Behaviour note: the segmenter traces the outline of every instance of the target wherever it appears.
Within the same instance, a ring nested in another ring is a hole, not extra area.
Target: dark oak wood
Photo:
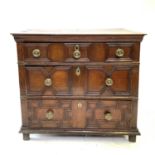
[[[136,142],[136,135],[129,135],[129,141],[132,142]]]
[[[23,133],[23,140],[30,140],[30,135],[27,133]]]
[[[38,33],[29,32],[21,33],[12,33],[17,44],[18,64],[21,101],[22,121],[22,126],[21,131],[23,134],[23,140],[30,140],[29,134],[34,133],[47,133],[73,135],[91,135],[104,136],[129,135],[129,141],[134,142],[136,141],[136,135],[140,134],[137,128],[137,116],[138,94],[139,65],[140,43],[142,41],[144,34],[118,29],[120,30],[90,32],[82,33]],[[124,52],[122,56],[115,55],[118,48]],[[39,51],[39,55],[36,56],[33,54],[34,50]],[[110,79],[111,83],[107,83],[107,79]],[[76,52],[77,57],[74,56]]]
[[[18,43],[17,47],[21,52],[22,50],[22,56],[17,60],[27,62],[25,63],[30,64],[37,61],[38,63],[43,62],[47,63],[52,62],[57,62],[61,63],[66,62],[72,63],[79,62],[85,62],[85,63],[89,62],[93,62],[97,63],[102,62],[121,62],[123,61],[128,62],[139,61],[139,42],[133,42],[135,43],[130,42],[126,43],[108,43],[98,42],[96,43],[78,43],[80,52],[81,52],[81,55],[79,59],[74,59],[73,56],[74,48],[77,43]],[[119,58],[115,55],[115,51],[119,48],[120,48],[124,50],[125,52],[124,56],[118,59]],[[40,56],[36,58],[32,56],[32,51],[35,49],[39,49],[41,52]]]
[[[89,135],[94,136],[92,135],[103,136],[114,136],[131,135],[133,136],[136,135],[134,136],[139,135],[141,134],[139,132],[138,129],[132,130],[128,131],[130,130],[119,130],[105,129],[99,130],[101,129],[94,129],[96,130],[90,129],[85,130],[83,129],[59,129],[61,128],[57,129],[51,129],[53,128],[47,129],[49,128],[45,129],[39,129],[35,128],[31,129],[30,128],[28,129],[24,127],[22,127],[20,131],[22,133],[28,133],[32,134],[30,133],[45,134],[53,134],[70,135]]]
[[[126,96],[130,95],[137,96],[138,78],[138,66],[131,67],[123,65],[121,66],[112,66],[110,65],[106,67],[101,65],[99,66],[91,66],[87,65],[87,66],[64,66],[42,67],[29,67],[29,66],[25,68],[26,72],[26,77],[21,79],[21,83],[24,83],[25,80],[27,84],[27,95],[48,95],[52,96],[59,95],[91,95],[106,96],[110,95],[119,96],[121,95]],[[105,82],[106,78],[108,78],[110,77],[112,78],[114,83],[111,87],[107,87]],[[44,85],[44,80],[49,77],[52,81],[52,85],[48,87]],[[79,67],[80,71],[80,75],[78,77],[75,72],[78,67]]]
[[[76,128],[91,129],[129,129],[136,128],[136,126],[133,122],[133,120],[132,115],[136,115],[134,114],[131,115],[132,109],[132,108],[136,102],[132,101],[126,101],[104,100],[93,100],[95,101],[89,100],[28,100],[28,118],[28,123],[31,128],[40,128],[38,127],[47,128],[71,128],[78,129]],[[52,110],[53,114],[53,118],[49,120],[50,119],[46,118],[46,113],[50,110]],[[105,115],[107,111],[111,113],[112,117],[112,120],[106,120]],[[79,103],[80,105],[82,107],[79,107]]]
[[[25,42],[23,43],[35,42],[39,43],[54,42],[73,42],[77,43],[82,42],[106,42],[104,41],[113,42],[137,42],[142,41],[143,34],[131,35],[103,35],[105,34],[101,35],[76,35],[78,34],[74,35],[40,35],[32,34],[28,35],[24,34],[14,34],[15,40],[20,43]]]

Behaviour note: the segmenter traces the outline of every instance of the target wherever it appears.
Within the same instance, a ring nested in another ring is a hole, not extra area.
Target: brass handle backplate
[[[81,73],[80,68],[81,67],[77,67],[75,73],[77,76],[80,76]]]
[[[109,121],[112,120],[112,116],[111,112],[105,112],[104,115],[104,119]]]
[[[79,109],[82,108],[82,103],[80,101],[77,105]]]
[[[105,81],[105,84],[108,86],[112,86],[113,84],[113,80],[111,78],[107,78]]]
[[[79,59],[81,56],[81,52],[79,50],[79,45],[75,45],[74,49],[73,56],[75,59]]]
[[[52,84],[52,79],[48,78],[44,80],[44,85],[47,86],[51,86]]]
[[[36,58],[40,57],[40,50],[38,49],[34,49],[32,52],[33,56]]]
[[[47,116],[45,117],[49,120],[53,119],[54,115],[53,111],[47,111],[45,116]]]
[[[116,56],[119,57],[123,57],[124,55],[124,50],[120,48],[118,48],[115,53]]]

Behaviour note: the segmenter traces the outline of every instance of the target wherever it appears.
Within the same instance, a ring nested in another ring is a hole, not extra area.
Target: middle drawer
[[[27,85],[27,95],[63,95],[69,95],[78,96],[89,95],[108,96],[128,95],[137,96],[138,78],[138,66],[114,66],[110,65],[106,66],[86,66],[80,65],[78,66],[63,66],[41,67],[26,67],[26,79],[22,78],[19,80],[24,80],[20,82],[22,82],[26,81]]]

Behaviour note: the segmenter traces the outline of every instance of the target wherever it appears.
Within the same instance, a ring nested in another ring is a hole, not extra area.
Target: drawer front
[[[54,67],[26,67],[27,81],[27,94],[30,95],[75,95],[84,95],[86,90],[86,84],[85,80],[86,76],[86,72],[83,66],[82,67],[76,66],[77,67],[67,66],[56,66]]]
[[[140,44],[138,43],[108,43],[108,52],[106,61],[108,62],[119,61],[139,61],[139,56]]]
[[[25,43],[20,46],[18,46],[18,52],[23,52],[24,59],[27,63],[34,64],[39,64],[42,62],[50,63],[53,62],[102,62],[119,61],[117,62],[124,61],[138,61],[139,59],[139,43]]]
[[[82,128],[91,129],[95,128],[102,129],[121,129],[134,128],[134,121],[136,120],[132,120],[133,116],[136,116],[135,111],[132,111],[135,103],[130,101],[121,101],[107,100],[103,101],[99,100],[71,100],[29,100],[28,106],[29,118],[29,126],[32,128],[36,128],[40,127],[45,128]]]
[[[95,66],[91,66],[87,67],[87,79],[87,94],[90,95],[110,96],[125,96],[129,95],[136,96],[138,95],[137,89],[138,91],[138,66],[133,67],[125,66],[114,66],[108,65],[110,66],[103,67]]]
[[[126,96],[128,95],[137,96],[138,84],[138,67],[136,66],[132,67],[124,66],[113,66],[109,65],[109,66],[66,66],[44,67],[26,67],[26,72],[27,94],[30,95],[73,95],[78,96],[83,95],[112,96],[117,96],[122,95]],[[20,78],[20,80],[25,80],[22,78]]]

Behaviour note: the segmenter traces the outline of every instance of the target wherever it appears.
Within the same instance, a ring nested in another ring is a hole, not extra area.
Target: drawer
[[[28,101],[29,115],[29,126],[32,128],[39,128],[37,127],[46,128],[84,128],[91,129],[95,128],[102,129],[121,129],[134,128],[134,126],[132,118],[132,117],[137,114],[133,110],[132,108],[136,103],[132,101],[128,101],[102,100],[49,100],[30,100]]]
[[[83,66],[64,66],[42,67],[26,67],[26,75],[24,80],[24,78],[20,78],[22,84],[26,81],[27,87],[26,89],[27,95],[61,95],[66,95],[81,96],[85,95],[104,96],[126,96],[128,95],[137,96],[138,80],[138,70],[139,70],[138,66],[110,66],[112,65],[104,66],[85,66],[81,65]]]
[[[119,43],[107,43],[108,45],[107,59],[106,60],[107,62],[118,61],[139,61],[139,56],[140,44],[138,43],[121,43],[117,42]]]
[[[139,43],[23,43],[20,45],[18,45],[18,51],[20,56],[20,53],[24,52],[22,56],[21,60],[31,64],[38,64],[38,65],[47,63],[51,63],[62,62],[62,63],[69,62],[104,62],[119,61],[117,62],[124,61],[139,61]]]

